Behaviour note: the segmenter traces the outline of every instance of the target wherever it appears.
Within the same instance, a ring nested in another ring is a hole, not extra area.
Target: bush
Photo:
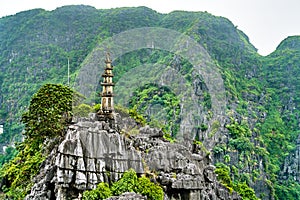
[[[202,131],[206,131],[208,129],[208,125],[204,124],[201,124],[200,127],[201,132]]]
[[[149,178],[143,177],[138,178],[136,172],[132,169],[130,169],[130,170],[124,173],[121,179],[120,178],[117,182],[113,183],[111,187],[109,187],[107,183],[100,183],[97,187],[96,189],[89,191],[85,191],[83,194],[83,199],[86,200],[90,200],[105,199],[113,195],[117,196],[122,194],[126,192],[133,192],[138,193],[145,196],[150,200],[163,200],[164,196],[164,193],[162,188],[158,185],[152,182],[151,182]]]
[[[222,163],[217,163],[216,166],[215,172],[217,175],[218,182],[219,180],[225,187],[229,189],[229,191],[233,191],[233,185],[230,175],[230,168],[224,164]]]
[[[148,197],[149,200],[163,200],[164,196],[164,194],[162,188],[158,185],[154,183],[152,183],[149,179],[145,177],[142,177],[138,179],[138,182],[137,187],[135,192],[143,195]]]
[[[42,86],[36,94],[34,94],[30,102],[29,110],[22,115],[22,121],[25,125],[25,131],[24,135],[29,138],[34,139],[41,139],[43,140],[47,137],[55,137],[63,134],[65,127],[71,118],[72,114],[72,103],[74,94],[73,90],[68,87],[61,85],[51,84],[47,84]]]
[[[106,183],[99,183],[96,189],[89,191],[85,191],[83,194],[83,200],[92,200],[105,199],[113,195],[110,189],[108,184]]]
[[[135,171],[132,169],[130,169],[130,170],[124,173],[121,179],[116,182],[113,184],[111,189],[113,194],[115,195],[119,195],[125,192],[135,192],[135,188],[137,184],[138,178]]]
[[[17,146],[18,153],[14,159],[4,165],[3,166],[0,171],[0,176],[6,181],[4,187],[6,187],[5,192],[10,199],[23,199],[30,190],[33,183],[32,178],[36,175],[39,170],[40,164],[44,161],[45,157],[43,153],[43,142],[48,138],[58,137],[64,135],[66,126],[69,122],[70,118],[72,115],[72,105],[74,94],[73,90],[66,86],[54,84],[46,84],[40,88],[38,92],[34,94],[30,102],[28,111],[23,114],[22,121],[25,125],[25,131],[24,133],[25,137],[24,141]]]
[[[247,185],[246,182],[242,182],[244,183],[238,183],[234,185],[234,190],[239,193],[243,200],[258,200],[258,199],[255,195],[255,194],[254,190]]]
[[[217,174],[217,178],[225,187],[229,189],[230,192],[235,191],[241,196],[243,200],[258,200],[253,189],[248,186],[246,182],[237,182],[233,183],[231,178],[230,175],[230,168],[224,164],[222,163],[217,163],[215,173]]]
[[[82,117],[88,117],[88,114],[93,112],[93,108],[90,106],[86,104],[81,104],[79,105],[74,107],[72,111],[73,111],[73,115],[75,116]]]
[[[101,104],[95,104],[93,107],[93,111],[97,113],[101,108]]]

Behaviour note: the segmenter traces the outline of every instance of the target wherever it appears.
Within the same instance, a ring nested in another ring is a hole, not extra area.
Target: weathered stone
[[[139,130],[140,134],[143,134],[147,136],[148,137],[162,137],[163,135],[163,133],[160,129],[156,128],[151,128],[150,126],[146,125],[145,127],[141,127]]]
[[[162,133],[159,129],[151,128],[148,126],[139,128],[139,134],[128,138],[124,135],[120,134],[118,130],[123,130],[130,127],[139,127],[136,123],[134,124],[129,118],[124,120],[130,124],[125,125],[118,115],[115,125],[119,128],[113,128],[108,122],[100,121],[93,121],[93,115],[86,119],[77,119],[78,123],[71,125],[68,130],[64,140],[54,149],[46,160],[44,165],[36,179],[33,187],[26,199],[78,199],[84,190],[96,188],[97,184],[101,182],[110,182],[115,181],[121,178],[122,174],[131,168],[135,170],[138,175],[145,173],[145,166],[148,172],[153,172],[157,173],[156,181],[160,183],[164,188],[165,194],[165,199],[181,200],[188,199],[206,199],[210,200],[229,199],[241,199],[234,193],[230,194],[228,189],[217,183],[214,171],[214,166],[210,165],[210,158],[198,148],[197,153],[192,151],[192,146],[187,142],[184,144],[173,144],[161,139]],[[132,193],[126,193],[118,197],[111,197],[110,200],[119,199],[146,199],[146,197]]]
[[[139,194],[134,193],[130,192],[126,192],[128,193],[123,193],[122,195],[108,198],[105,200],[146,200],[147,198]]]
[[[216,177],[214,173],[214,171],[215,167],[211,165],[209,166],[208,166],[204,169],[203,174],[205,179],[209,182],[214,182],[216,181]]]
[[[300,167],[300,135],[299,135],[296,141],[296,149],[289,154],[286,158],[284,162],[284,164],[280,173],[280,179],[282,180],[286,180],[291,179],[297,181],[299,184],[300,182],[300,175],[299,171]]]

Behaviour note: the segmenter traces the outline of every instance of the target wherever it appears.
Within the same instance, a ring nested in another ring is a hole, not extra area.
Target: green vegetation
[[[135,91],[130,101],[129,106],[132,108],[130,109],[138,113],[144,113],[144,117],[149,125],[157,125],[162,128],[164,132],[168,133],[175,137],[179,129],[179,125],[180,119],[179,117],[180,109],[179,101],[175,94],[172,93],[169,88],[165,87],[159,87],[154,84],[147,84]],[[159,121],[161,124],[159,125],[155,122]]]
[[[300,199],[300,184],[293,180],[289,180],[284,184],[277,184],[275,185],[275,189],[276,195],[278,199]]]
[[[163,189],[158,185],[150,181],[150,179],[143,176],[139,178],[137,176],[136,172],[132,169],[130,169],[130,170],[124,173],[121,179],[120,179],[112,184],[110,188],[107,183],[102,183],[98,184],[97,188],[93,190],[89,191],[85,191],[83,194],[83,199],[87,200],[91,200],[104,199],[109,197],[113,195],[121,195],[122,193],[129,192],[133,192],[141,194],[145,197],[146,195],[149,200],[163,200],[164,196]]]
[[[201,148],[201,151],[205,153],[207,155],[211,154],[210,153],[206,148],[202,142],[195,140],[194,139],[193,144],[196,145],[200,150]]]
[[[83,194],[83,200],[100,200],[105,199],[113,195],[112,194],[110,187],[107,183],[99,183],[96,189],[89,191],[85,191]]]
[[[216,166],[215,173],[217,174],[217,178],[220,182],[221,183],[228,189],[232,192],[233,190],[233,185],[230,175],[230,168],[227,166],[221,163],[217,163]]]
[[[0,171],[0,176],[6,180],[5,187],[3,189],[9,198],[18,199],[23,199],[30,190],[33,184],[32,179],[38,171],[41,163],[44,161],[45,157],[44,141],[51,138],[56,138],[64,135],[66,126],[72,115],[72,102],[74,98],[74,94],[72,90],[66,86],[53,84],[47,84],[40,88],[38,92],[34,94],[30,102],[29,110],[23,114],[22,121],[25,124],[24,141],[18,144],[17,149],[18,153],[13,159],[2,167]]]
[[[26,139],[37,141],[40,143],[45,140],[45,138],[57,137],[62,135],[66,126],[71,119],[72,115],[72,101],[75,96],[74,92],[69,88],[65,86],[61,85],[51,84],[47,84],[40,88],[38,92],[32,97],[28,111],[24,113],[22,117],[22,121],[25,125],[25,134]]]
[[[84,117],[88,117],[89,112],[90,113],[95,112],[91,106],[83,103],[84,104],[81,104],[77,106],[76,105],[73,109],[73,115],[76,116]]]
[[[142,125],[145,125],[146,123],[146,118],[145,120],[144,116],[137,112],[136,108],[135,107],[131,109],[126,109],[128,108],[123,107],[120,105],[116,105],[115,108],[115,110],[123,116],[129,117],[133,118],[136,122]]]
[[[15,157],[17,153],[17,150],[13,147],[8,147],[5,149],[5,153],[2,155],[0,155],[0,167],[4,166],[2,165],[6,163]]]
[[[244,198],[251,198],[251,191],[247,190],[245,184],[257,189],[256,181],[264,181],[275,199],[299,199],[299,182],[280,179],[280,173],[285,158],[294,152],[299,131],[300,101],[300,81],[299,77],[300,47],[300,36],[287,37],[272,54],[264,57],[257,54],[255,48],[249,41],[248,37],[228,20],[222,17],[216,17],[206,12],[190,12],[178,11],[167,14],[160,14],[146,7],[100,10],[87,6],[66,6],[52,11],[37,9],[20,13],[0,19],[0,67],[0,124],[4,124],[4,133],[0,135],[0,143],[9,147],[0,156],[0,164],[4,166],[1,171],[2,175],[10,179],[6,188],[7,194],[17,199],[24,195],[30,186],[30,180],[42,159],[37,160],[38,155],[43,155],[41,145],[45,138],[63,134],[63,130],[71,115],[67,101],[71,94],[69,90],[59,86],[47,87],[39,94],[43,96],[35,96],[29,105],[31,96],[48,82],[67,84],[67,60],[70,60],[71,83],[73,83],[82,62],[95,46],[99,42],[120,32],[141,27],[161,27],[179,31],[190,36],[206,49],[208,53],[219,68],[224,81],[227,98],[227,115],[231,119],[226,125],[229,134],[228,138],[217,143],[213,150],[216,162],[225,162],[230,170],[221,171],[225,178],[229,176],[233,182],[223,179],[228,187],[245,194]],[[142,124],[146,123],[163,128],[166,133],[165,137],[172,142],[178,130],[180,106],[179,97],[165,87],[151,84],[138,87],[131,99],[130,110],[126,112]],[[114,61],[115,83],[130,69],[145,64],[158,63],[164,66],[171,66],[182,74],[189,84],[196,88],[191,64],[178,55],[157,49],[142,49],[122,55]],[[211,139],[222,127],[219,121],[207,122],[199,120],[199,126],[194,128],[202,132],[211,131],[205,135]],[[199,104],[203,106],[203,116],[211,113],[211,103],[209,92],[203,82],[199,96]],[[75,115],[87,116],[88,110],[99,110],[83,104],[74,108]],[[65,99],[60,93],[57,99],[46,98],[51,89],[63,89],[67,94]],[[17,150],[12,147],[14,142],[19,142],[23,139],[21,133],[24,129],[25,141],[17,146]],[[63,103],[51,110],[48,106],[57,103]],[[264,200],[265,194],[256,194]],[[48,107],[41,110],[40,106]],[[24,124],[18,123],[22,119]],[[88,97],[88,101],[94,101]],[[30,159],[24,159],[27,155]],[[10,160],[9,164],[3,164]]]
[[[215,173],[217,174],[217,178],[228,190],[232,192],[233,190],[237,192],[242,198],[244,200],[258,200],[258,199],[255,195],[255,193],[253,189],[246,184],[246,182],[233,182],[230,176],[230,168],[224,164],[222,163],[217,163],[216,166]]]
[[[44,161],[45,158],[42,152],[42,144],[38,145],[37,143],[31,143],[27,140],[26,140],[16,148],[19,152],[14,159],[4,165],[0,172],[0,176],[6,179],[7,182],[5,186],[2,188],[6,194],[10,198],[19,200],[23,199],[30,190],[33,185],[32,179],[39,169],[40,164]]]

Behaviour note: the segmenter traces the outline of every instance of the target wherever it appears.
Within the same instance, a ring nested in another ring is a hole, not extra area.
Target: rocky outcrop
[[[69,127],[66,136],[56,149],[55,147],[41,167],[40,173],[35,177],[35,183],[26,199],[79,199],[82,195],[83,191],[95,188],[98,183],[103,182],[111,183],[119,179],[123,173],[131,168],[135,170],[138,175],[145,174],[155,174],[154,179],[163,186],[165,193],[165,199],[174,199],[178,200],[189,199],[241,199],[236,193],[231,193],[223,186],[217,182],[214,172],[214,166],[210,165],[210,159],[208,155],[187,141],[183,144],[171,143],[163,139],[161,130],[147,126],[141,127],[137,124],[129,119],[122,118],[118,114],[113,122],[99,121],[96,120],[95,115],[91,115],[89,119],[80,119],[75,123]],[[144,199],[144,197],[134,194],[129,193],[118,197],[112,197],[109,199]],[[123,133],[130,128],[136,129],[135,134]]]
[[[284,162],[282,169],[280,173],[280,179],[283,180],[287,180],[289,179],[297,181],[299,184],[300,182],[300,176],[299,172],[300,166],[300,134],[296,142],[296,149],[287,156]]]
[[[139,194],[134,193],[130,192],[125,193],[121,194],[123,195],[111,197],[105,200],[146,200],[147,198]]]

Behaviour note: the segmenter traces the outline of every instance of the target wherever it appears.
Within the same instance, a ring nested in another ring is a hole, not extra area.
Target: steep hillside
[[[15,140],[21,140],[13,137],[19,136],[22,128],[19,124],[20,115],[25,110],[28,105],[30,98],[37,89],[47,82],[56,83],[67,83],[67,69],[68,57],[70,61],[71,85],[75,80],[75,73],[79,68],[81,63],[95,45],[98,42],[116,33],[129,29],[147,26],[153,26],[157,23],[159,14],[147,8],[126,8],[111,10],[97,10],[94,8],[86,6],[66,6],[50,12],[40,9],[22,12],[15,15],[0,19],[0,46],[1,56],[0,60],[1,66],[0,123],[4,123],[5,133],[0,139],[1,143],[13,142]],[[142,15],[147,16],[143,18],[138,18]]]
[[[300,198],[299,181],[289,180],[289,174],[282,178],[283,170],[292,162],[296,148],[296,140],[299,134],[300,94],[299,72],[300,54],[300,36],[287,37],[273,53],[265,57],[260,56],[245,34],[231,23],[228,19],[214,16],[206,12],[191,12],[177,11],[166,14],[160,14],[146,7],[100,10],[87,6],[65,6],[52,11],[37,9],[23,12],[0,19],[0,124],[4,124],[4,132],[0,137],[1,145],[11,145],[17,141],[21,141],[23,126],[19,121],[22,114],[28,107],[31,96],[45,83],[57,83],[68,84],[68,59],[70,64],[70,87],[74,85],[80,69],[96,58],[92,56],[94,48],[106,39],[132,29],[144,27],[153,27],[176,31],[186,34],[203,47],[210,59],[222,76],[226,91],[225,112],[219,116],[213,113],[211,92],[203,76],[196,71],[189,60],[173,52],[156,48],[152,43],[149,47],[127,52],[114,60],[115,70],[115,82],[121,81],[136,67],[151,64],[153,71],[160,67],[170,71],[174,69],[182,75],[184,85],[191,88],[193,99],[197,104],[197,115],[187,117],[188,121],[196,121],[189,136],[210,150],[214,162],[222,171],[230,172],[231,181],[235,184],[244,182],[255,189],[257,197],[264,199]],[[159,126],[170,136],[175,137],[180,130],[180,125],[185,123],[182,115],[183,97],[159,82],[158,74],[150,78],[151,84],[142,85],[132,92],[125,95],[131,96],[127,106],[135,112],[141,114],[151,126]],[[15,154],[10,147],[0,158],[1,165]],[[163,82],[174,81],[174,74],[165,72]],[[87,97],[86,103],[93,103],[99,99],[92,97]],[[96,65],[103,65],[97,61]],[[138,75],[134,79],[139,79]]]
[[[290,199],[299,199],[299,185],[294,182],[299,183],[298,175],[294,175],[297,170],[294,170],[299,167],[299,159],[296,153],[299,151],[299,136],[300,132],[299,105],[299,94],[300,84],[299,80],[300,60],[300,50],[299,46],[300,42],[300,36],[294,36],[284,39],[273,53],[264,58],[264,63],[262,71],[262,79],[264,79],[264,87],[271,95],[271,99],[267,107],[267,116],[265,122],[261,127],[261,133],[265,141],[267,149],[270,153],[270,155],[277,155],[270,160],[277,167],[273,169],[277,175],[280,170],[279,182],[284,184],[276,185],[276,191],[281,200],[285,198]]]
[[[276,92],[282,101],[283,105],[283,111],[287,111],[296,112],[299,108],[300,99],[299,98],[299,74],[300,46],[300,36],[294,36],[287,38],[280,43],[275,52],[274,52],[265,58],[264,73],[265,77],[267,81],[267,87],[274,88],[276,89]]]

